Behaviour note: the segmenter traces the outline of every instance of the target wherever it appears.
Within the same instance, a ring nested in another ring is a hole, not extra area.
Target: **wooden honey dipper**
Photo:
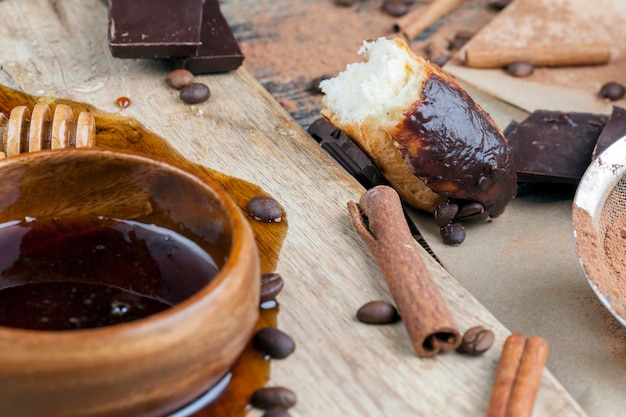
[[[4,114],[0,112],[0,158],[18,155],[27,152],[32,152],[47,149],[58,149],[72,147],[95,147],[95,120],[92,114],[85,112],[81,112],[75,121],[73,110],[69,106],[61,104],[57,105],[53,115],[48,104],[39,103],[33,107],[32,114],[26,106],[20,106],[13,108],[8,120]]]

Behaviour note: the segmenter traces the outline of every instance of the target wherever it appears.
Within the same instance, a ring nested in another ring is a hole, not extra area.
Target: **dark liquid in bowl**
[[[214,278],[218,270],[216,263],[208,254],[187,238],[169,230],[132,221],[123,221],[105,218],[63,218],[52,220],[38,220],[0,225],[0,326],[39,330],[67,330],[92,328],[117,324],[139,319],[164,310],[194,294]]]

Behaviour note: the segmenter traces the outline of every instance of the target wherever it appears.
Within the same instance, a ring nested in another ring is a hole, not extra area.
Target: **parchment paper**
[[[626,85],[626,0],[515,0],[473,37],[444,68],[454,76],[504,101],[529,112],[539,109],[569,111],[583,111],[610,114],[612,103],[626,108],[626,99],[610,102],[599,97],[598,93],[603,83],[615,81]],[[604,41],[611,45],[611,59],[608,65],[560,68],[536,68],[532,76],[520,78],[510,76],[503,69],[474,69],[465,67],[461,61],[468,47],[483,47],[508,46],[521,47],[531,45],[571,45]]]

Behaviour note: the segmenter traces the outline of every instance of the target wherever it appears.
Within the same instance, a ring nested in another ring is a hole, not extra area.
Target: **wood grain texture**
[[[283,205],[289,217],[290,227],[277,268],[286,281],[280,300],[279,326],[297,341],[297,350],[289,359],[273,362],[269,385],[290,386],[298,395],[298,405],[290,412],[294,416],[421,416],[439,414],[462,417],[485,415],[501,346],[509,331],[504,327],[424,251],[425,261],[462,331],[480,323],[496,331],[496,345],[482,357],[470,358],[453,352],[427,360],[416,358],[403,325],[369,326],[358,323],[354,317],[359,306],[373,299],[391,299],[376,263],[353,228],[345,208],[347,201],[358,200],[365,190],[310,139],[300,126],[244,68],[228,74],[197,77],[212,88],[211,101],[195,106],[184,105],[162,80],[170,68],[158,61],[112,59],[106,48],[106,6],[95,0],[20,1],[6,0],[0,2],[0,58],[3,70],[0,78],[32,94],[47,94],[88,102],[106,111],[119,112],[114,100],[123,94],[133,101],[123,114],[135,118],[166,139],[189,160],[260,185]],[[583,412],[549,372],[545,372],[533,416],[585,416]]]

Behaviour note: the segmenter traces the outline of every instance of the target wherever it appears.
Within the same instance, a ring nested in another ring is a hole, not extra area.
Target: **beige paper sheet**
[[[598,97],[598,93],[604,82],[615,81],[626,85],[626,0],[515,0],[469,41],[462,50],[444,68],[456,77],[504,101],[529,112],[539,109],[569,111],[581,111],[610,114],[612,104],[626,107],[626,98],[612,103]],[[472,47],[512,46],[519,47],[530,45],[566,45],[607,41],[611,46],[611,59],[608,65],[561,68],[536,68],[532,76],[521,78],[512,77],[500,69],[473,69],[464,66],[462,62],[465,49]]]

